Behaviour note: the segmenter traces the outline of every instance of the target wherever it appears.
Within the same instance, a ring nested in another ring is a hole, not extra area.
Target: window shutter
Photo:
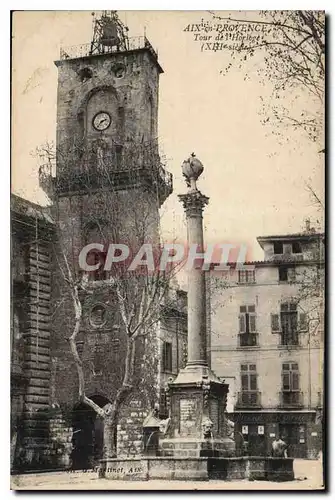
[[[172,371],[172,344],[170,343],[166,343],[166,355],[167,369],[168,371]]]
[[[277,333],[281,331],[280,324],[280,319],[279,314],[271,314],[271,329],[272,333]]]
[[[249,314],[249,329],[250,333],[255,333],[256,331],[256,314],[254,313]]]
[[[239,314],[239,333],[245,333],[246,331],[246,327],[245,314]]]
[[[308,330],[307,315],[306,313],[300,313],[299,316],[299,330],[302,331],[306,331]]]
[[[299,390],[299,373],[297,372],[292,372],[292,390],[297,391]]]
[[[257,375],[255,374],[250,374],[250,390],[257,390]]]
[[[288,373],[282,373],[282,385],[283,391],[289,391],[290,389],[290,374]]]
[[[165,359],[165,343],[164,341],[161,347],[161,357],[162,367],[162,371],[165,371],[166,370]]]
[[[290,313],[291,323],[291,332],[293,333],[297,332],[298,328],[298,316],[296,312],[291,314]]]
[[[163,371],[172,371],[172,344],[168,342],[164,342],[162,348],[162,359]]]
[[[248,391],[249,389],[249,378],[247,374],[242,374],[241,377],[241,387],[242,391]]]

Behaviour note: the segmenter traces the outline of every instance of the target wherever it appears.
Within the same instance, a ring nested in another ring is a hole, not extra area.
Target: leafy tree
[[[61,312],[68,335],[68,346],[75,364],[78,378],[78,394],[79,402],[94,410],[104,422],[104,435],[105,457],[116,456],[114,436],[120,410],[127,399],[138,387],[139,380],[151,378],[146,385],[148,405],[152,405],[157,397],[157,389],[152,380],[158,373],[156,346],[158,341],[151,341],[157,333],[157,326],[161,318],[161,307],[168,304],[171,281],[178,269],[178,264],[162,271],[157,264],[163,254],[159,236],[158,211],[152,209],[160,205],[158,190],[156,194],[139,194],[135,205],[132,193],[118,190],[113,172],[115,165],[136,184],[139,167],[151,170],[147,175],[153,176],[155,185],[167,174],[162,167],[156,143],[144,144],[129,143],[122,152],[107,147],[101,140],[88,147],[81,141],[72,140],[56,148],[48,143],[38,148],[37,154],[45,163],[40,169],[40,182],[53,200],[58,240],[55,254],[58,262],[59,288],[66,298],[65,303],[71,303],[70,311]],[[102,408],[86,394],[88,370],[95,367],[84,361],[79,353],[80,335],[85,319],[85,309],[91,297],[102,297],[116,305],[125,339],[124,357],[119,356],[122,378],[114,381],[115,395],[110,397],[111,402]],[[86,272],[78,267],[78,228],[70,213],[78,213],[78,197],[75,193],[79,187],[86,197],[86,209],[90,214],[86,244],[101,242],[105,249],[101,252],[91,252],[86,260],[92,264],[99,262],[104,265],[106,261],[106,254],[109,243],[127,243],[133,258],[144,244],[151,244],[154,250],[154,269],[141,265],[139,270],[129,270],[130,259],[112,265],[110,271],[99,270]],[[60,215],[63,210],[55,193],[65,187],[67,194],[67,208],[70,220],[64,224],[64,220]],[[76,172],[72,166],[79,161],[80,167]],[[54,164],[56,159],[58,171],[55,177]],[[146,348],[150,349],[151,356],[146,356]]]
[[[253,13],[247,12],[234,15],[223,16],[212,13],[214,19],[218,21],[221,26],[219,30],[223,36],[223,40],[229,42],[226,46],[231,53],[231,60],[221,73],[225,74],[234,67],[241,69],[250,58],[257,59],[256,72],[261,83],[267,86],[270,82],[274,85],[269,103],[262,97],[262,105],[263,123],[271,122],[273,124],[305,131],[312,142],[319,142],[323,141],[324,118],[323,114],[325,69],[325,11],[311,11],[293,10],[291,11],[261,11]],[[252,72],[249,67],[246,79]],[[289,110],[287,105],[288,99],[290,101]]]

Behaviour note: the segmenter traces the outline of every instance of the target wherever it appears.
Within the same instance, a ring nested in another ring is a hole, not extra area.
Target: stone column
[[[192,267],[188,269],[188,356],[187,365],[200,366],[207,366],[206,339],[206,301],[205,274],[202,269],[203,259],[197,258],[191,265]],[[203,234],[203,225],[202,214],[204,206],[208,203],[208,197],[204,196],[195,188],[188,193],[180,196],[179,197],[183,204],[187,218],[188,238],[188,248],[196,247],[198,253],[204,253]]]

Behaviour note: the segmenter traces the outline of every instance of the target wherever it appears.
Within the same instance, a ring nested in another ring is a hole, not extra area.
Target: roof
[[[310,265],[322,264],[325,262],[322,260],[311,259],[283,260],[277,260],[272,260],[248,261],[244,263],[243,262],[243,266],[266,267],[275,267],[291,265],[305,265],[309,266]],[[226,265],[230,268],[236,268],[239,264],[235,262],[228,262]],[[212,262],[210,270],[214,270],[214,267],[220,265],[220,262]],[[249,270],[242,267],[238,270],[244,271],[242,270]],[[224,272],[224,270],[221,271]]]
[[[295,239],[317,239],[322,238],[324,237],[324,233],[316,232],[302,232],[298,233],[295,233],[283,235],[258,236],[257,238],[256,238],[258,242],[263,241],[279,240],[281,241]]]
[[[11,194],[11,212],[30,218],[37,219],[46,223],[54,225],[55,221],[53,220],[49,206],[43,207],[39,205],[20,197],[14,194]]]

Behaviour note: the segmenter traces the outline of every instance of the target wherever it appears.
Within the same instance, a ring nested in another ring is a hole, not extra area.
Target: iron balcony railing
[[[122,172],[135,179],[144,175],[150,176],[154,182],[159,184],[164,191],[168,193],[172,193],[173,178],[171,173],[165,170],[161,164],[151,164],[144,162],[132,167],[127,168],[127,164],[115,155],[106,155],[103,160],[93,159],[85,160],[79,165],[77,169],[71,169],[70,166],[59,165],[59,172],[56,177],[56,170],[54,166],[49,163],[41,165],[39,169],[39,181],[42,188],[51,198],[56,191],[61,191],[65,188],[75,187],[77,184],[83,187],[95,185],[106,184],[112,185],[114,181],[113,176]]]
[[[261,407],[261,393],[258,391],[243,391],[238,393],[237,403],[236,403],[235,407],[238,408],[245,408],[250,407],[254,408],[257,407]]]
[[[61,47],[60,52],[60,59],[62,60],[86,57],[97,54],[97,52],[92,43],[82,44],[73,46]],[[153,48],[151,44],[148,39],[144,36],[139,36],[137,37],[129,37],[126,41],[126,50],[128,51],[142,49],[148,49],[153,56],[157,59],[158,57],[157,52]],[[108,54],[122,52],[124,52],[124,49],[121,49],[118,45],[108,46],[100,45],[98,54]]]
[[[63,177],[71,177],[76,175],[76,173],[80,176],[91,173],[96,176],[98,174],[107,176],[114,172],[126,172],[131,171],[135,172],[139,169],[146,169],[156,176],[165,184],[170,188],[172,185],[172,174],[163,167],[158,153],[156,154],[142,150],[138,150],[135,158],[133,153],[129,153],[121,148],[99,154],[93,154],[83,155],[81,159],[77,160],[71,158],[71,154],[67,159],[58,162],[57,170],[59,175]],[[50,178],[56,178],[56,168],[54,164],[47,163],[40,166],[39,173],[40,182],[42,186],[47,188],[50,182]],[[76,162],[78,166],[75,172],[71,164]]]
[[[254,347],[259,345],[258,338],[258,333],[240,333],[239,336],[239,346],[242,347]]]
[[[300,391],[281,391],[279,394],[279,407],[284,408],[296,408],[303,407],[303,393]]]
[[[284,332],[281,333],[280,342],[279,346],[300,346],[299,337],[298,331],[294,331],[290,333]]]

